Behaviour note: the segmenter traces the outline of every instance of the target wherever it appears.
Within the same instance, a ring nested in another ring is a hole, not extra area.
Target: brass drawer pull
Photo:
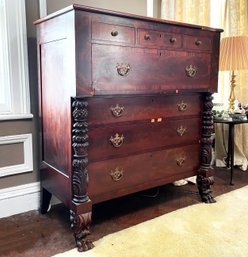
[[[178,108],[178,110],[182,112],[186,111],[187,107],[187,103],[184,103],[182,100],[181,102],[177,104]]]
[[[130,64],[124,63],[119,64],[119,62],[116,66],[117,72],[120,76],[124,76],[128,75],[129,72],[131,68]]]
[[[176,131],[178,135],[182,136],[187,132],[187,128],[181,125],[182,126],[178,127]]]
[[[109,139],[113,146],[117,148],[119,147],[123,144],[124,140],[124,138],[123,134],[121,135],[120,136],[117,132],[115,135],[116,136],[111,136],[110,139]]]
[[[184,157],[180,157],[177,159],[176,160],[177,165],[181,167],[182,166],[183,166],[186,160],[186,158]]]
[[[144,39],[148,41],[152,39],[151,35],[150,34],[146,34],[144,37]]]
[[[202,41],[200,40],[196,40],[195,43],[196,46],[201,46],[202,45]]]
[[[116,37],[118,35],[118,31],[114,30],[112,31],[111,32],[111,36]]]
[[[197,75],[197,68],[195,66],[191,65],[185,67],[185,71],[187,76],[192,78],[195,77],[196,73]]]
[[[116,182],[121,180],[123,176],[124,172],[124,170],[117,167],[118,168],[114,168],[116,169],[110,171],[110,173],[109,173],[112,179]]]
[[[177,43],[175,42],[177,41],[176,38],[172,37],[173,38],[169,38],[171,39],[169,40],[171,44]]]
[[[113,116],[116,117],[121,117],[123,114],[124,110],[124,106],[119,106],[119,104],[116,104],[116,106],[111,106],[110,109],[112,113]]]

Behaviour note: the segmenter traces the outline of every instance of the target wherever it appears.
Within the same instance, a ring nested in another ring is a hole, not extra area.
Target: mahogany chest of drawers
[[[165,184],[190,176],[197,175],[197,182],[201,199],[206,202],[214,202],[210,188],[213,183],[213,175],[210,166],[211,157],[212,107],[211,94],[216,91],[217,86],[220,30],[192,25],[173,22],[91,8],[78,5],[74,5],[36,22],[38,46],[42,159],[41,170],[42,201],[41,212],[46,212],[52,194],[59,198],[71,211],[72,226],[79,251],[87,250],[93,247],[92,243],[86,238],[91,220],[92,205],[110,199]]]

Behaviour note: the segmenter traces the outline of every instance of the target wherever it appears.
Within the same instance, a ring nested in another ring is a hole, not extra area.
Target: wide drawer
[[[192,145],[188,146],[149,153],[147,153],[120,158],[94,163],[90,163],[88,167],[89,177],[89,185],[88,190],[90,198],[94,202],[110,199],[135,191],[139,191],[148,187],[160,185],[174,181],[175,179],[184,178],[187,176],[195,175],[199,166],[199,145]]]
[[[89,142],[88,157],[90,161],[100,160],[117,156],[137,153],[146,151],[150,149],[156,149],[170,146],[191,144],[199,143],[200,135],[200,123],[201,121],[198,117],[193,119],[187,119],[173,120],[167,119],[154,122],[153,121],[138,123],[131,125],[123,125],[107,127],[95,129],[91,129],[88,134],[89,136]]]
[[[131,96],[123,97],[97,97],[87,98],[88,104],[88,122],[89,126],[96,126],[105,125],[113,123],[126,122],[130,122],[140,120],[144,120],[149,121],[153,119],[157,120],[159,118],[166,119],[172,117],[195,116],[200,116],[201,104],[202,103],[200,94],[175,94],[177,95],[155,96],[139,96],[129,97]]]
[[[92,84],[95,94],[120,94],[161,93],[187,91],[207,91],[209,86],[210,78],[210,71],[211,55],[206,53],[198,53],[179,51],[173,51],[161,50],[150,48],[139,48],[115,46],[99,45],[93,44],[92,49]]]
[[[92,25],[92,40],[103,41],[107,41],[121,43],[134,44],[135,42],[135,29],[132,27],[124,26],[120,25],[110,24],[99,22],[93,22]]]

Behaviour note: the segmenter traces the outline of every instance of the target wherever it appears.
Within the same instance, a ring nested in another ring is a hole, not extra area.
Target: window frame
[[[4,14],[1,18],[5,20],[4,24],[1,21],[2,41],[2,47],[7,49],[0,49],[2,53],[1,57],[4,64],[4,78],[1,83],[0,89],[5,92],[4,96],[1,100],[4,105],[0,106],[0,120],[26,119],[34,116],[31,114],[30,103],[29,75],[28,70],[28,51],[26,21],[25,0],[0,0],[1,10]]]

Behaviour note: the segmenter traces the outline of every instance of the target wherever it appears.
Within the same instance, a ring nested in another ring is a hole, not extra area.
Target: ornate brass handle
[[[202,43],[202,41],[200,40],[196,40],[195,43],[196,46],[200,46]]]
[[[152,38],[150,34],[146,34],[144,37],[145,40],[151,40]]]
[[[110,109],[112,113],[113,116],[117,117],[121,117],[123,114],[124,110],[124,106],[119,106],[119,104],[116,104],[116,106],[111,106]]]
[[[176,130],[178,135],[182,136],[187,132],[187,128],[181,125],[181,126],[176,129],[178,130]]]
[[[120,136],[117,132],[115,135],[116,136],[111,136],[110,139],[109,139],[113,146],[117,148],[119,147],[123,144],[124,140],[124,138],[123,134],[121,135]]]
[[[171,39],[169,40],[171,44],[177,43],[176,42],[176,38],[172,37],[173,38],[169,38]]]
[[[177,104],[178,108],[178,110],[182,112],[186,111],[187,107],[187,103],[184,103],[182,100],[181,102]]]
[[[114,168],[116,169],[110,171],[110,173],[109,173],[112,179],[116,182],[122,179],[124,172],[124,170],[117,167],[118,168]]]
[[[118,35],[118,31],[114,30],[112,31],[111,32],[111,36],[116,37]]]
[[[194,78],[197,73],[197,68],[195,66],[191,65],[185,67],[185,71],[187,76],[192,78],[193,76]]]
[[[184,162],[185,164],[186,158],[184,157],[180,157],[177,159],[176,160],[177,165],[181,167],[182,165],[183,167]]]
[[[131,68],[130,64],[124,63],[119,64],[119,62],[116,66],[117,72],[120,76],[124,76],[128,75],[129,72]]]

